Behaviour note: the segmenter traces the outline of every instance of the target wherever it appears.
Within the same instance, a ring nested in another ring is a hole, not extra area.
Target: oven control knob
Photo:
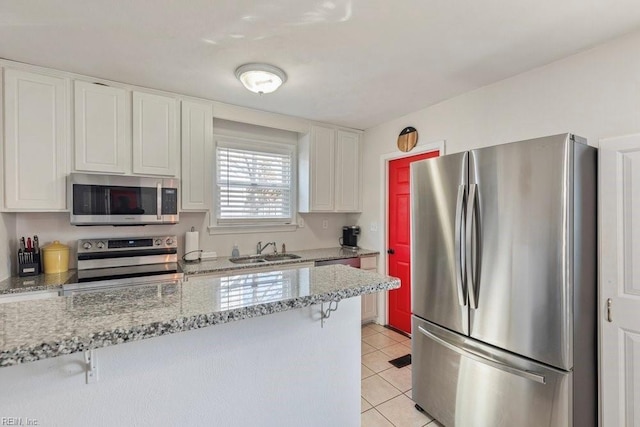
[[[88,242],[88,241],[83,244],[83,249],[88,250],[89,250],[93,247],[92,246],[91,242]]]
[[[162,239],[156,239],[154,242],[155,245],[158,246],[162,245]]]
[[[98,249],[103,249],[105,246],[104,242],[100,241],[96,244],[96,245]]]
[[[174,242],[172,238],[167,238],[165,243],[166,243],[167,246],[171,246]]]

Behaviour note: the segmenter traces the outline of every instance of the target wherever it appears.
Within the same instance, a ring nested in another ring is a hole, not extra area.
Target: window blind
[[[272,151],[263,151],[219,145],[216,149],[217,174],[217,217],[219,223],[236,223],[251,220],[269,222],[290,223],[292,216],[292,154],[290,150]]]

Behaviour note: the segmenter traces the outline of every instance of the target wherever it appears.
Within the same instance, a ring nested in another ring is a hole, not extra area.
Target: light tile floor
[[[439,423],[427,415],[416,410],[411,399],[411,365],[398,369],[387,361],[411,353],[411,340],[405,336],[376,324],[369,324],[362,327],[361,337],[361,427],[421,427],[425,426],[434,427],[442,427]]]

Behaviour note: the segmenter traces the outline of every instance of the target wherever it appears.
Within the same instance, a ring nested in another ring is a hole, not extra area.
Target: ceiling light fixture
[[[260,94],[271,93],[278,89],[287,79],[285,72],[279,68],[271,65],[259,63],[249,63],[238,67],[235,72],[236,76],[248,90]]]

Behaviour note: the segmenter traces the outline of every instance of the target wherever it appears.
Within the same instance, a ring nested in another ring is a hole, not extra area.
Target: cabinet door
[[[76,80],[74,93],[75,99],[75,170],[82,171],[117,173],[126,173],[128,169],[128,162],[130,158],[127,131],[130,127],[127,118],[127,90]]]
[[[176,176],[179,159],[179,146],[176,131],[176,100],[170,97],[138,92],[133,92],[133,173],[138,174],[153,175]]]
[[[341,212],[360,212],[360,137],[358,133],[339,130],[337,133],[335,162],[336,166],[335,191],[335,210]]]
[[[377,313],[378,293],[373,293],[371,294],[366,294],[361,296],[361,319],[363,323],[373,320],[377,317]],[[360,257],[360,267],[362,270],[377,271],[377,257],[375,256]]]
[[[335,130],[328,128],[314,126],[311,130],[310,159],[309,165],[310,169],[310,191],[311,211],[334,211],[334,199],[335,167]]]
[[[5,125],[5,156],[4,160],[5,186],[5,204],[7,209],[32,210],[62,210],[66,209],[65,188],[65,177],[68,170],[67,157],[69,141],[67,125],[68,119],[66,90],[68,82],[64,79],[10,69],[5,71],[4,93]]]
[[[205,161],[213,161],[205,157],[205,146],[213,140],[213,118],[212,105],[187,101],[182,101],[182,136],[181,140],[182,160],[182,210],[207,210],[207,195],[210,188],[206,177],[208,168]]]

